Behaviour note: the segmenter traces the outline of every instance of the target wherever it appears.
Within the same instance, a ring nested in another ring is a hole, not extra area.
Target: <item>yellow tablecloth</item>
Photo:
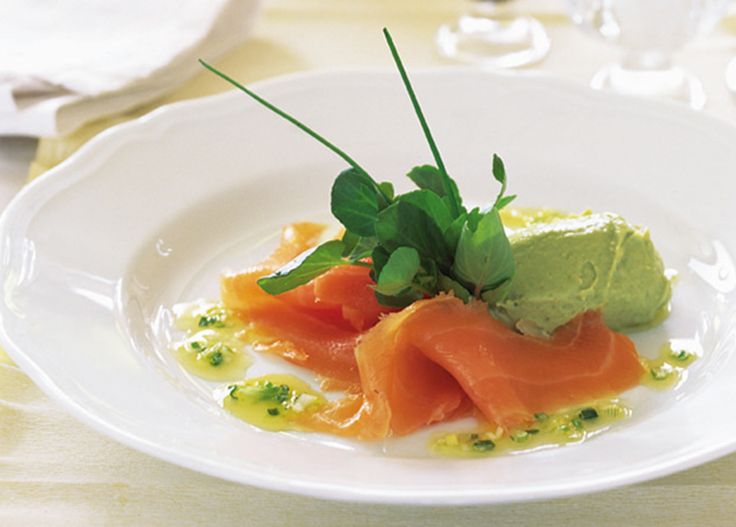
[[[664,525],[669,526],[736,525],[736,455],[656,481],[593,495],[544,502],[498,506],[448,508],[362,505],[315,500],[228,483],[170,465],[120,445],[79,424],[42,394],[17,367],[0,353],[0,526],[101,525],[293,525],[297,526],[394,525],[553,525],[575,526]],[[445,64],[433,51],[433,34],[439,24],[453,19],[468,5],[459,0],[271,0],[267,5],[251,39],[219,62],[219,66],[247,82],[299,70],[377,67],[391,67],[379,28],[389,25],[411,69]],[[584,83],[603,63],[616,60],[617,52],[571,26],[554,1],[535,3],[554,43],[550,55],[538,68]],[[715,34],[679,54],[677,60],[704,79],[710,99],[706,112],[736,121],[736,108],[722,81],[725,67],[736,49],[736,17],[727,18]],[[63,160],[90,137],[115,122],[139,115],[160,104],[225,90],[224,82],[203,73],[167,98],[128,115],[87,126],[70,137],[43,140],[30,173],[37,174]]]

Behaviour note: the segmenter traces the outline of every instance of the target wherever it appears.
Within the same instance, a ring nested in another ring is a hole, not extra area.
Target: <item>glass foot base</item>
[[[732,94],[736,96],[736,59],[732,59],[729,64],[726,70],[726,83]]]
[[[623,68],[619,65],[613,65],[600,70],[593,78],[590,84],[593,88],[612,91],[624,94],[669,100],[685,104],[696,110],[702,109],[705,105],[707,98],[703,85],[696,77],[679,68],[673,68],[662,70],[635,70]]]
[[[540,61],[547,55],[550,45],[550,40],[542,24],[532,17],[519,17],[507,19],[478,16],[463,16],[455,24],[440,26],[437,35],[437,45],[441,54],[446,57],[458,61],[478,64],[485,67],[502,69],[520,67]]]

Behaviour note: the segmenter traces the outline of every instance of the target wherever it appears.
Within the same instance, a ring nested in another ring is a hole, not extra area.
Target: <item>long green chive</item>
[[[453,210],[451,211],[454,217],[460,214],[459,205],[461,201],[457,188],[451,183],[440,154],[422,110],[392,38],[387,28],[383,28],[383,33],[408,94],[429,146],[438,168],[442,174],[445,190],[451,199],[449,200]]]
[[[218,70],[203,60],[199,59],[201,65],[248,95],[259,103],[289,122],[325,146],[347,162],[350,166],[363,173],[368,174],[354,159],[327,139],[279,108],[264,99],[252,91],[224,73]]]

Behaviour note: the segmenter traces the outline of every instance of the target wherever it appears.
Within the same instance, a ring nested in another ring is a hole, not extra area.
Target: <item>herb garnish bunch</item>
[[[258,283],[265,292],[276,295],[305,284],[336,266],[351,265],[370,267],[377,298],[382,305],[404,307],[419,299],[446,291],[466,300],[475,297],[490,301],[513,276],[515,268],[510,245],[500,220],[499,211],[516,197],[506,194],[506,176],[503,162],[497,155],[493,155],[492,176],[502,186],[493,204],[487,208],[467,210],[462,201],[455,181],[449,176],[389,31],[384,28],[384,35],[432,153],[435,164],[413,167],[407,175],[419,189],[395,196],[391,182],[377,182],[350,156],[307,126],[228,76],[203,61],[202,65],[318,141],[346,161],[349,166],[337,176],[331,191],[331,211],[344,227],[345,232],[341,239],[328,241],[304,253],[279,270],[260,279]]]

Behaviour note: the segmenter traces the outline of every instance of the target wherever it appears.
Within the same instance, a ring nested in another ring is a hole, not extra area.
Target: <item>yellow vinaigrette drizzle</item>
[[[543,446],[560,445],[582,441],[594,433],[603,430],[612,424],[631,415],[631,410],[615,399],[597,401],[588,405],[576,407],[553,413],[537,413],[533,424],[526,428],[507,432],[499,427],[495,429],[480,428],[474,431],[437,434],[430,439],[430,450],[436,454],[447,457],[482,457],[511,451],[530,450]]]
[[[200,302],[175,305],[174,310],[176,328],[185,332],[185,337],[171,345],[171,349],[178,362],[189,372],[202,378],[214,381],[229,381],[242,379],[246,370],[252,361],[250,356],[245,352],[244,343],[241,338],[245,331],[245,326],[235,314],[220,304]]]
[[[700,343],[693,339],[672,339],[660,348],[659,356],[654,359],[641,358],[641,362],[645,369],[641,384],[648,387],[658,389],[668,389],[676,387],[684,379],[687,367],[701,355]]]
[[[171,344],[171,350],[183,368],[196,376],[213,381],[240,381],[253,360],[245,351],[245,344],[262,340],[250,327],[245,325],[235,313],[218,303],[195,302],[174,305],[175,327],[185,333],[184,338]],[[238,418],[266,430],[277,431],[301,429],[293,418],[316,409],[327,401],[322,394],[312,389],[307,383],[292,375],[282,374],[272,374],[239,382],[228,386],[222,401],[224,408]]]
[[[292,375],[286,374],[271,374],[228,386],[228,392],[223,401],[224,408],[238,418],[263,429],[272,431],[299,430],[299,426],[295,419],[306,412],[310,412],[316,410],[326,402],[324,396],[310,387],[306,382]]]

